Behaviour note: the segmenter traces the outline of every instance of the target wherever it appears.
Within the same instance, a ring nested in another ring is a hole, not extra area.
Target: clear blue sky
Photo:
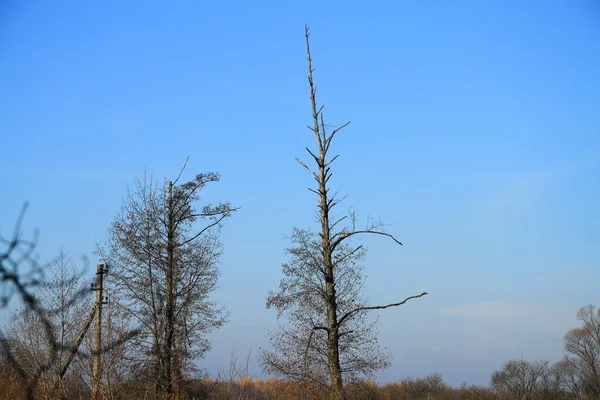
[[[77,258],[87,255],[90,269],[97,261],[91,252],[118,211],[128,184],[147,168],[157,176],[174,177],[189,154],[187,177],[202,171],[221,171],[222,183],[207,189],[207,198],[228,200],[243,208],[224,227],[220,286],[214,297],[230,310],[230,323],[213,337],[214,349],[202,363],[214,374],[226,364],[234,345],[240,353],[268,345],[266,331],[275,327],[275,312],[264,308],[266,292],[277,287],[287,239],[292,227],[314,228],[315,203],[306,188],[314,182],[295,161],[314,140],[305,126],[310,122],[303,30],[304,22],[311,26],[316,81],[328,123],[353,122],[336,140],[333,151],[341,153],[331,185],[349,196],[339,211],[352,206],[364,216],[380,217],[405,244],[401,249],[384,240],[368,239],[367,292],[373,303],[393,301],[426,290],[430,296],[379,314],[380,339],[393,355],[393,365],[377,377],[382,382],[439,371],[449,383],[488,383],[491,372],[509,358],[558,360],[563,354],[561,335],[576,325],[575,312],[582,305],[600,302],[600,10],[597,1],[415,1],[323,2],[309,1],[133,2],[6,1],[0,7],[0,230],[8,233],[24,200],[31,202],[23,233],[40,230],[39,259],[50,259],[62,246]],[[255,360],[252,372],[261,376]]]

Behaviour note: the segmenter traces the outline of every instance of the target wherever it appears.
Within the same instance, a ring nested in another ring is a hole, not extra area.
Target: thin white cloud
[[[600,158],[596,155],[590,157],[583,157],[555,164],[546,168],[527,172],[515,177],[510,181],[498,187],[482,196],[475,210],[475,217],[479,224],[483,224],[488,231],[496,234],[513,225],[521,223],[523,217],[529,214],[537,207],[541,206],[549,191],[558,185],[562,185],[575,174],[592,169],[598,165]]]
[[[498,365],[510,358],[519,358],[549,360],[559,360],[564,353],[562,339],[567,331],[580,325],[575,317],[578,306],[573,304],[539,303],[513,301],[499,302],[479,302],[447,307],[440,310],[441,317],[436,324],[446,325],[443,335],[446,339],[446,345],[461,349],[463,353],[473,355],[485,352],[488,357],[497,360]]]
[[[548,308],[536,306],[531,304],[514,302],[481,302],[464,305],[445,308],[441,312],[444,317],[479,319],[500,323],[517,322],[540,318],[544,319],[552,316],[552,310]]]

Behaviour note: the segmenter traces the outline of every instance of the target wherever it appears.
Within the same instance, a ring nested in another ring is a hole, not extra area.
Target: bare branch
[[[314,328],[310,330],[304,355],[304,376],[308,378],[309,375],[308,370],[309,372],[308,355],[313,336],[315,331]]]
[[[325,151],[328,151],[331,142],[336,133],[348,126],[350,123],[350,121],[349,121],[344,124],[333,130],[327,139],[325,145]]]
[[[372,234],[385,236],[391,238],[393,241],[402,246],[403,244],[399,241],[392,235],[386,232],[367,229],[368,230],[356,230],[349,232],[340,231],[332,237],[336,238],[332,243],[332,249],[334,249],[341,243],[345,240],[352,236],[359,234]]]
[[[356,253],[362,249],[363,249],[363,245],[361,244],[354,249],[342,255],[342,256],[335,260],[336,265],[337,264],[342,263],[348,258],[351,257],[356,254]]]
[[[334,162],[339,156],[339,154],[337,155],[335,155],[332,159],[325,163],[325,166],[328,166]]]
[[[317,163],[317,165],[320,165],[320,161],[319,157],[314,154],[308,147],[305,147],[306,151],[310,154]]]
[[[173,185],[175,185],[179,180],[183,172],[186,167],[189,160],[189,156],[187,156],[183,166],[182,167],[177,177],[173,182]]]
[[[381,306],[374,306],[358,307],[348,312],[341,317],[338,323],[340,326],[353,315],[361,311],[381,309],[385,309],[387,308],[400,306],[404,304],[409,300],[419,298],[424,296],[428,294],[427,292],[420,293],[422,294],[407,297],[407,298],[400,302]]]
[[[322,113],[323,108],[324,110],[325,105],[321,105],[318,110],[317,113],[317,115],[321,115]],[[315,95],[316,93],[316,87],[315,89]]]
[[[309,171],[315,178],[316,179],[318,179],[318,175],[309,167],[298,158],[296,156],[296,161]]]
[[[320,152],[322,152],[324,148],[324,144],[321,138],[320,132],[319,119],[319,115],[323,115],[321,113],[323,106],[321,106],[317,111],[316,93],[316,89],[314,85],[313,78],[312,58],[311,56],[309,38],[310,35],[308,26],[305,24],[305,29],[306,49],[307,53],[308,69],[309,73],[308,78],[310,89],[310,95],[312,108],[313,118],[314,123],[313,128],[318,144]]]
[[[331,225],[330,229],[333,230],[337,224],[338,225],[341,222],[345,220],[348,216],[346,215],[337,220]],[[333,205],[328,206],[331,208],[332,206]]]

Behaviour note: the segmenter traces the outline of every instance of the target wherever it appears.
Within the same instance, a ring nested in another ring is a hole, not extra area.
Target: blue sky
[[[220,171],[223,181],[206,190],[208,200],[227,200],[243,208],[224,227],[220,285],[213,297],[229,309],[231,323],[212,336],[214,349],[201,364],[214,373],[227,365],[232,348],[241,353],[268,345],[266,331],[276,326],[275,311],[264,309],[267,292],[277,287],[291,227],[315,228],[315,204],[306,188],[314,183],[308,173],[294,161],[314,139],[305,127],[310,121],[303,29],[305,22],[312,27],[312,46],[319,102],[326,104],[326,121],[335,124],[353,121],[337,138],[332,150],[340,153],[331,186],[348,196],[338,212],[353,207],[363,217],[380,217],[406,246],[368,237],[367,294],[373,303],[388,303],[425,290],[429,296],[379,314],[380,340],[393,355],[392,366],[378,375],[379,383],[440,371],[448,382],[488,383],[491,372],[510,358],[558,360],[563,354],[561,335],[578,324],[574,315],[580,306],[599,303],[597,287],[600,277],[600,8],[595,1],[319,2],[243,1],[161,3],[157,2],[21,2],[8,0],[0,11],[0,170],[0,233],[10,230],[24,200],[30,203],[23,233],[40,232],[39,258],[51,259],[61,246],[78,259],[86,255],[89,269],[97,262],[92,251],[117,213],[128,184],[146,168],[158,176],[174,177],[188,155],[187,178],[199,172]],[[252,373],[262,375],[253,358]]]

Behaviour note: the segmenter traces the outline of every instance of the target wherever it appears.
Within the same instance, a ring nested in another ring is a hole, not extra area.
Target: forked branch
[[[392,235],[383,231],[371,229],[362,230],[344,231],[339,232],[334,235],[335,240],[332,243],[332,252],[340,244],[345,240],[352,236],[359,234],[370,234],[381,235],[392,239],[393,241],[402,246],[403,244],[397,239]]]
[[[313,336],[315,331],[318,330],[323,330],[327,333],[329,331],[327,327],[321,326],[314,326],[310,331],[304,355],[304,378],[309,376],[308,369],[308,355]]]

